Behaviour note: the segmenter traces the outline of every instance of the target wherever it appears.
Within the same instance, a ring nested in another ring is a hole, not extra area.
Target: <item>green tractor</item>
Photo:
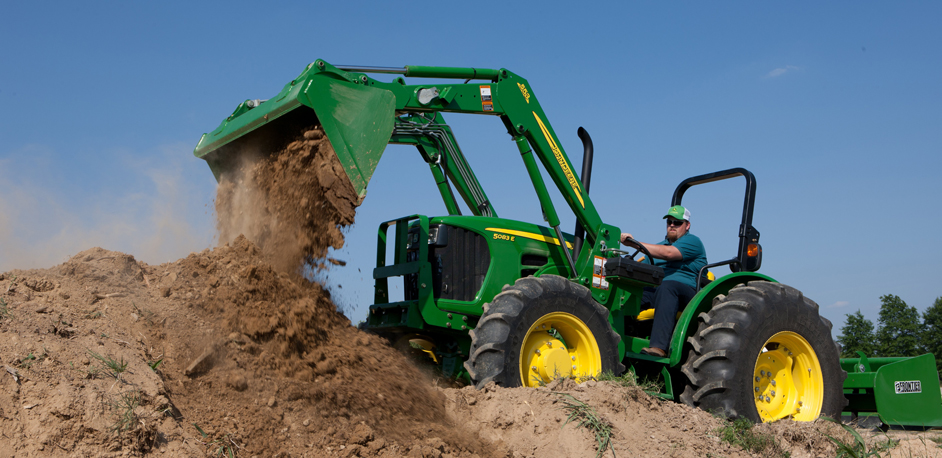
[[[578,130],[584,145],[583,172],[577,176],[528,80],[505,69],[406,66],[401,68],[335,66],[317,59],[270,100],[245,100],[216,130],[203,135],[193,154],[206,160],[216,177],[247,148],[265,147],[274,152],[309,127],[320,125],[361,198],[387,144],[413,144],[427,163],[447,209],[447,216],[410,215],[385,222],[379,226],[374,299],[364,328],[389,339],[394,346],[421,349],[449,376],[467,379],[479,388],[491,382],[504,387],[537,386],[558,377],[586,377],[632,370],[640,377],[659,378],[664,389],[654,394],[711,411],[758,422],[790,418],[801,421],[852,414],[878,415],[886,425],[942,426],[942,406],[934,357],[839,359],[840,350],[831,337],[831,323],[819,314],[818,305],[796,290],[758,272],[763,257],[757,230],[751,225],[757,181],[751,172],[740,167],[685,179],[677,186],[670,205],[680,205],[688,188],[734,177],[745,178],[745,195],[737,256],[705,267],[697,294],[679,314],[667,358],[640,353],[649,343],[652,313],[640,310],[643,288],[657,286],[665,274],[643,250],[621,251],[619,227],[604,223],[589,195],[592,155],[592,141],[583,129]],[[517,148],[543,210],[546,226],[500,218],[462,153],[442,113],[465,113],[499,117]],[[541,173],[542,166],[578,221],[573,234],[565,234]],[[404,289],[404,300],[390,301],[389,280],[400,276]],[[709,281],[707,269],[726,265],[732,273]],[[427,84],[407,85],[405,77],[435,79]],[[377,81],[368,74],[395,74],[392,82]],[[472,214],[462,216],[454,190]]]

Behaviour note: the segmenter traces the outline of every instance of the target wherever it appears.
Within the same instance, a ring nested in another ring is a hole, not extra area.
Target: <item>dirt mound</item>
[[[467,425],[483,438],[513,445],[514,452],[526,456],[547,456],[592,457],[597,453],[598,441],[587,429],[577,427],[578,420],[569,420],[574,406],[588,406],[604,422],[612,427],[612,443],[605,456],[684,457],[703,457],[708,456],[737,457],[756,456],[804,458],[835,457],[838,447],[825,436],[826,433],[852,444],[850,437],[837,425],[823,420],[813,423],[780,422],[756,427],[756,432],[775,439],[775,445],[752,454],[721,440],[721,431],[728,423],[704,411],[650,396],[637,387],[623,387],[612,383],[589,381],[577,385],[573,380],[557,380],[545,387],[501,389],[492,384],[479,391],[470,387],[458,390],[445,390],[449,412],[456,423]]]
[[[242,237],[231,244],[155,267],[138,262],[131,256],[96,248],[80,253],[57,268],[0,273],[0,431],[0,456],[143,456],[160,453],[172,456],[217,456],[230,450],[237,456],[285,456],[436,457],[597,456],[596,436],[568,419],[567,405],[582,402],[613,428],[612,448],[618,456],[752,456],[718,438],[722,421],[700,410],[648,396],[636,388],[624,388],[607,383],[560,381],[539,389],[438,389],[382,340],[357,330],[332,307],[328,293],[315,283],[301,282],[259,260],[259,249]],[[831,423],[802,424],[782,422],[754,428],[772,434],[792,457],[835,456],[836,450],[824,432],[854,443]],[[914,456],[939,456],[930,436],[901,438]],[[873,434],[868,441],[877,445],[886,438]]]
[[[97,248],[83,252],[54,269],[7,272],[0,283],[5,314],[0,324],[0,353],[4,367],[1,425],[16,454],[97,455],[104,450],[138,455],[156,449],[198,457],[214,448],[234,447],[246,456],[303,455],[321,456],[342,450],[363,449],[350,456],[394,456],[423,446],[425,440],[435,438],[452,456],[491,455],[491,449],[449,429],[441,393],[380,338],[358,331],[333,306],[326,291],[315,283],[302,282],[259,261],[259,249],[241,236],[231,244],[159,266],[148,266],[127,255]]]

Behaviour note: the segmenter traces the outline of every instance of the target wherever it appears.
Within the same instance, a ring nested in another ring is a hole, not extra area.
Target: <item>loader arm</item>
[[[441,113],[464,113],[498,116],[517,146],[540,202],[547,222],[555,229],[558,241],[563,239],[558,216],[536,163],[538,159],[586,232],[589,250],[583,250],[576,261],[564,243],[556,244],[569,261],[569,277],[591,278],[594,259],[607,246],[618,247],[618,228],[603,225],[601,218],[583,186],[527,80],[505,69],[406,66],[401,68],[360,67],[337,67],[318,59],[309,65],[276,96],[267,100],[246,100],[214,131],[203,135],[193,154],[208,161],[217,179],[233,161],[232,149],[248,146],[264,151],[278,150],[271,140],[289,141],[297,135],[299,127],[321,124],[358,195],[364,198],[368,184],[387,143],[414,143],[429,164],[449,213],[459,214],[458,207],[447,179],[454,183],[459,193],[475,215],[497,216],[441,117]],[[367,73],[399,74],[406,77],[434,78],[436,83],[407,85],[401,76],[388,83],[372,79]],[[458,79],[461,83],[438,83],[443,79]],[[438,128],[437,133],[419,131],[423,124],[425,129]]]
[[[445,79],[463,79],[462,83],[415,85],[407,85],[401,76],[391,83],[381,83],[363,75],[351,74],[370,87],[384,88],[394,93],[397,113],[437,113],[450,112],[499,116],[517,146],[537,195],[547,222],[556,230],[558,240],[565,238],[559,228],[560,221],[535,160],[538,158],[580,223],[586,228],[587,238],[594,249],[581,252],[578,260],[572,259],[572,254],[565,244],[558,245],[569,262],[569,277],[580,277],[584,283],[591,278],[594,259],[606,245],[617,247],[618,232],[616,228],[603,227],[601,218],[583,186],[527,80],[507,70],[443,67],[420,67],[408,66],[403,68],[347,67],[336,68],[340,72],[398,73],[406,76]],[[484,83],[468,84],[471,80],[484,80]]]
[[[442,67],[410,67],[400,69],[371,69],[375,71],[398,71],[407,76],[435,78],[455,78],[467,81],[455,84],[405,85],[401,78],[391,83],[382,83],[366,78],[375,87],[383,87],[396,94],[396,112],[451,112],[490,115],[500,117],[512,138],[516,141],[525,162],[527,154],[532,153],[538,158],[580,223],[586,228],[589,239],[595,240],[602,221],[594,205],[584,189],[542,108],[527,81],[523,78],[507,70]],[[554,227],[559,225],[558,215],[552,206],[548,195],[544,195],[538,184],[534,183],[549,224]],[[490,83],[468,84],[472,79],[483,79]],[[537,179],[531,172],[531,180],[542,182],[542,178]],[[521,138],[525,140],[529,147],[520,143]],[[362,70],[356,67],[344,67],[353,70]]]
[[[410,113],[397,118],[389,144],[407,144],[415,146],[429,165],[438,188],[450,215],[462,215],[459,208],[448,180],[455,185],[459,194],[475,216],[498,216],[462,152],[451,130],[440,113]]]

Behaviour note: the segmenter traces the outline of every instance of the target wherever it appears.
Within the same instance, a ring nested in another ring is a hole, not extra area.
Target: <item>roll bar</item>
[[[748,247],[752,244],[758,245],[760,233],[752,226],[756,188],[756,181],[754,175],[749,171],[743,168],[733,168],[727,170],[696,176],[683,180],[677,187],[673,195],[671,205],[682,205],[682,199],[686,191],[694,186],[741,176],[745,178],[746,184],[742,220],[739,232],[740,239],[737,258],[714,264],[717,265],[730,264],[730,268],[735,272],[743,270],[753,272],[758,270],[761,265],[761,247],[758,247],[758,256],[748,257]]]

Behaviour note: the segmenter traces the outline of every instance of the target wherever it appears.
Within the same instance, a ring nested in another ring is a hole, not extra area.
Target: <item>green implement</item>
[[[849,401],[846,411],[855,417],[862,413],[876,413],[884,424],[901,426],[942,427],[942,398],[940,398],[940,385],[934,356],[930,354],[909,358],[867,358],[861,351],[858,358],[841,359],[841,366],[849,373],[844,383],[844,392]]]
[[[650,344],[652,313],[641,309],[645,289],[659,286],[665,275],[662,268],[653,264],[648,250],[621,251],[619,228],[604,221],[589,195],[593,151],[591,139],[583,128],[578,134],[584,146],[582,171],[578,175],[527,79],[505,69],[409,66],[399,68],[336,66],[317,59],[270,100],[246,99],[216,129],[203,135],[193,154],[206,160],[218,181],[248,157],[273,154],[313,126],[321,126],[355,191],[362,199],[387,144],[413,145],[427,164],[448,214],[392,216],[378,228],[374,296],[364,328],[388,339],[396,348],[419,349],[445,374],[482,387],[491,382],[504,386],[537,386],[557,377],[585,378],[630,370],[640,377],[659,380],[662,387],[656,395],[710,411],[757,421],[795,420],[810,421],[822,415],[877,413],[887,425],[942,426],[942,400],[933,356],[839,360],[839,349],[831,337],[831,323],[820,315],[818,305],[797,290],[758,272],[763,258],[759,232],[753,225],[757,181],[751,172],[740,167],[682,179],[669,202],[680,206],[686,192],[696,186],[733,178],[745,180],[743,211],[733,256],[701,269],[696,296],[681,308],[665,358],[641,353]],[[500,120],[524,166],[545,220],[542,225],[498,217],[496,207],[486,194],[443,116],[454,113],[491,116]],[[559,212],[568,209],[578,223],[572,235],[561,231]],[[402,297],[391,298],[390,281],[402,280]],[[566,203],[558,209],[548,193],[553,185]],[[725,266],[731,271],[710,281],[713,269]],[[392,81],[379,81],[369,74],[392,75]],[[430,78],[409,85],[405,78]],[[617,167],[614,158],[604,159],[606,166]],[[621,215],[629,208],[608,209]],[[461,214],[462,201],[470,214]]]

